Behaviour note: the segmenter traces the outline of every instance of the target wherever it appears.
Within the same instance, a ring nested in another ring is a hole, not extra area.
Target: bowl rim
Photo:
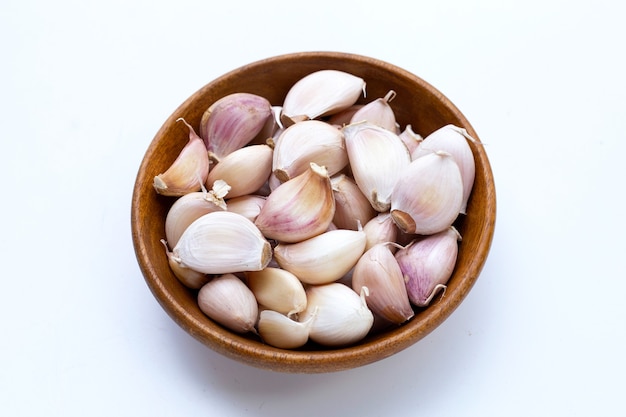
[[[468,120],[452,102],[433,86],[418,76],[402,68],[376,58],[350,53],[326,51],[312,51],[283,54],[255,61],[232,70],[207,83],[180,104],[156,133],[144,155],[135,180],[131,205],[131,219],[132,239],[136,257],[145,281],[155,298],[170,317],[189,334],[215,351],[227,357],[256,367],[275,371],[297,373],[318,373],[340,371],[365,365],[384,359],[412,345],[430,333],[449,317],[467,295],[475,283],[486,261],[494,234],[496,213],[495,186],[490,164],[482,145],[474,148],[475,157],[481,160],[475,167],[481,167],[484,177],[489,179],[485,185],[489,203],[485,210],[478,248],[467,268],[467,273],[459,278],[458,284],[453,291],[445,292],[446,302],[433,303],[424,311],[421,321],[413,320],[379,337],[375,336],[354,346],[321,350],[287,350],[272,347],[231,332],[219,326],[199,321],[183,307],[167,289],[156,270],[150,263],[147,248],[144,241],[145,233],[138,225],[141,196],[146,181],[153,181],[145,168],[167,126],[171,124],[192,105],[198,96],[232,76],[270,65],[279,65],[287,63],[294,59],[309,59],[319,57],[334,60],[348,60],[364,65],[378,67],[412,80],[440,100],[451,113],[460,120],[467,131],[478,143],[482,143]]]

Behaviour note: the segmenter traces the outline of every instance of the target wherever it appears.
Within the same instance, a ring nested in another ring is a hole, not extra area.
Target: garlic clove
[[[297,121],[312,119],[332,114],[345,109],[355,104],[361,94],[365,92],[365,81],[361,78],[340,70],[321,70],[309,74],[297,81],[289,90],[283,102],[281,117],[282,124],[286,127]]]
[[[227,210],[231,212],[239,214],[247,218],[253,222],[255,221],[266,200],[267,197],[251,194],[241,196],[229,199],[227,203]]]
[[[276,142],[273,157],[273,172],[280,181],[284,182],[300,174],[308,169],[310,163],[314,162],[318,165],[326,167],[329,177],[342,170],[348,163],[348,159],[344,144],[343,133],[338,129],[325,122],[314,120],[308,120],[290,126],[284,130]]]
[[[269,118],[273,117],[272,107],[268,100],[258,95],[249,93],[234,93],[223,97],[213,103],[203,114],[200,124],[200,135],[204,140],[211,160],[217,162],[233,151],[242,147],[252,141],[255,137],[265,126]]]
[[[407,147],[411,155],[411,159],[414,159],[412,153],[420,144],[424,139],[422,136],[414,132],[410,124],[405,126],[405,128],[399,135],[400,138]]]
[[[392,323],[400,324],[405,322],[414,316],[414,312],[411,307],[402,272],[388,244],[383,243],[375,245],[361,256],[354,268],[352,276],[352,287],[358,294],[364,286],[369,289],[369,295],[366,300],[368,306],[373,313]]]
[[[226,209],[226,204],[223,198],[228,192],[229,188],[228,184],[217,181],[211,191],[201,191],[188,193],[178,198],[173,204],[168,211],[165,222],[165,234],[167,242],[172,247],[176,246],[180,237],[189,225],[194,221],[203,215],[215,211],[221,211]]]
[[[335,201],[335,213],[333,218],[333,222],[337,228],[343,229],[358,230],[359,225],[364,225],[377,214],[368,200],[353,180],[344,174],[340,174],[331,178],[331,182]]]
[[[312,318],[309,330],[309,339],[321,345],[338,347],[351,344],[361,340],[366,336],[372,327],[374,319],[373,315],[367,306],[365,299],[367,288],[363,288],[359,295],[349,287],[340,283],[328,283],[330,284],[309,286],[306,290],[308,303],[306,309],[300,316],[300,320],[305,322]]]
[[[251,289],[259,304],[290,317],[303,311],[306,307],[307,301],[304,287],[302,283],[295,275],[288,271],[278,268],[268,267],[260,271],[251,271],[246,273],[248,287]]]
[[[184,119],[181,118],[176,121],[182,121],[189,129],[189,140],[170,167],[166,171],[155,176],[153,185],[157,193],[166,196],[181,196],[190,192],[199,191],[208,174],[209,168],[209,161],[206,147],[202,139],[196,134],[194,130]]]
[[[200,310],[210,318],[222,325],[237,333],[256,332],[255,326],[258,318],[258,307],[256,299],[250,289],[236,276],[232,274],[225,274],[212,279],[201,287],[197,295],[197,299]]]
[[[298,322],[278,312],[271,310],[262,310],[259,316],[258,327],[258,332],[265,343],[278,348],[287,349],[295,349],[301,347],[306,344],[309,338],[309,329],[313,316],[307,322]]]
[[[271,106],[271,115],[267,118],[266,122],[261,130],[248,144],[267,144],[268,140],[279,136],[283,129],[279,119],[282,106]]]
[[[223,180],[231,186],[229,193],[229,198],[237,197],[253,193],[263,186],[268,179],[272,168],[272,158],[273,152],[270,146],[263,144],[246,146],[235,150],[222,158],[220,162],[209,172],[206,181],[206,185],[210,186],[217,180]]]
[[[182,266],[208,274],[220,274],[260,270],[266,267],[272,258],[272,249],[270,244],[250,220],[239,214],[226,211],[215,211],[202,216],[189,225],[172,251],[175,260]]]
[[[450,227],[445,230],[435,234],[417,239],[406,247],[397,251],[395,257],[402,272],[410,301],[416,306],[423,307],[427,306],[438,291],[442,289],[445,291],[446,285],[454,270],[458,254],[458,242],[462,239],[455,227]]]
[[[363,229],[366,235],[366,244],[365,251],[370,250],[375,244],[390,242],[396,242],[399,231],[389,212],[379,213],[379,214],[366,223]],[[393,253],[393,248],[389,248]]]
[[[365,250],[366,236],[362,230],[358,231],[341,229],[331,230],[301,242],[287,244],[281,243],[274,248],[274,257],[280,267],[292,273],[305,283],[317,285],[333,282],[345,275],[356,263]]]
[[[296,242],[304,240],[322,233],[328,228],[334,215],[335,205],[330,179],[326,169],[311,162],[309,169],[303,173],[277,187],[268,197],[255,222],[257,226],[267,238],[285,242]]]
[[[384,97],[371,101],[358,110],[352,117],[350,123],[355,123],[365,121],[381,127],[395,133],[397,129],[397,124],[394,111],[389,104],[396,96],[396,91],[390,90]]]
[[[343,128],[349,161],[355,181],[374,209],[380,212],[389,210],[391,202],[391,193],[396,183],[410,162],[410,153],[397,134],[367,122],[359,122],[348,125]]]
[[[170,268],[176,277],[187,287],[193,289],[200,289],[204,284],[210,280],[210,277],[206,274],[192,270],[193,269],[186,268],[179,264],[174,258],[172,253],[169,249],[166,241],[162,239],[161,242],[164,245]]]
[[[333,114],[327,118],[327,122],[333,126],[340,128],[351,123],[352,116],[360,109],[365,105],[362,104],[355,104],[345,109]]]
[[[423,156],[411,162],[395,186],[391,198],[391,214],[395,222],[403,232],[427,235],[439,232],[451,226],[459,214],[463,198],[463,185],[460,171],[457,164],[448,152],[438,151]]]
[[[465,129],[449,124],[435,131],[429,135],[412,151],[411,156],[413,160],[432,152],[439,151],[445,151],[452,155],[460,170],[463,183],[463,202],[460,211],[462,214],[466,214],[467,203],[473,187],[475,172],[475,163],[472,151],[467,140],[475,140],[469,136]]]

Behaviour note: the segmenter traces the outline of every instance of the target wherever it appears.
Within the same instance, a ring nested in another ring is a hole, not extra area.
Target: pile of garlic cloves
[[[366,80],[338,70],[321,70],[305,76],[291,87],[283,103],[273,104],[263,97],[243,92],[226,95],[207,108],[198,127],[189,125],[183,118],[178,120],[189,132],[189,139],[171,166],[153,179],[155,192],[173,200],[165,221],[164,250],[172,272],[187,287],[196,291],[199,308],[211,319],[236,333],[256,333],[264,343],[279,348],[296,350],[309,342],[337,348],[352,344],[381,329],[404,324],[443,291],[455,268],[461,236],[453,225],[459,215],[465,215],[474,180],[474,159],[468,141],[474,141],[463,128],[447,124],[423,138],[409,125],[399,126],[390,104],[397,93],[393,90],[364,104],[355,104],[366,93]]]

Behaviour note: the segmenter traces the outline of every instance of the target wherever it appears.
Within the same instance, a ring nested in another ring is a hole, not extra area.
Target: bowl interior
[[[368,337],[356,345],[337,349],[320,348],[311,344],[297,350],[284,350],[265,345],[255,335],[239,335],[225,329],[208,318],[200,310],[196,301],[196,292],[185,288],[171,272],[160,239],[165,237],[164,224],[167,211],[175,199],[157,195],[152,186],[154,176],[166,170],[176,157],[188,139],[188,128],[175,120],[181,117],[197,129],[203,112],[216,100],[230,93],[247,92],[264,96],[274,105],[280,105],[290,87],[303,76],[320,69],[339,69],[361,77],[367,82],[367,97],[360,101],[365,102],[383,96],[392,88],[397,94],[391,105],[401,126],[411,124],[415,132],[425,136],[443,125],[451,123],[465,128],[478,141],[476,132],[457,108],[437,90],[419,77],[388,63],[364,56],[331,52],[310,52],[284,55],[262,60],[231,71],[201,88],[175,110],[162,126],[149,146],[139,168],[133,194],[131,213],[133,243],[139,264],[148,286],[164,310],[188,333],[219,353],[254,366],[284,372],[318,373],[343,370],[367,364],[387,357],[415,343],[430,332],[449,316],[465,297],[477,279],[487,257],[495,225],[495,192],[491,169],[486,153],[480,143],[470,144],[476,161],[475,183],[465,216],[460,216],[455,225],[462,236],[457,263],[444,297],[436,297],[428,308],[415,309],[416,315],[406,324]]]

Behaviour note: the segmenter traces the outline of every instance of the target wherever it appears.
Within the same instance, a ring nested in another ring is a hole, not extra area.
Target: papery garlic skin
[[[469,199],[473,186],[475,175],[475,162],[472,151],[467,140],[472,140],[465,129],[449,124],[435,131],[429,135],[412,151],[411,156],[413,160],[425,155],[437,151],[444,151],[452,155],[460,170],[463,183],[463,201],[460,211],[462,214],[466,214],[467,203]]]
[[[397,134],[385,129],[367,122],[359,122],[342,127],[345,137],[345,141],[350,165],[356,183],[376,211],[381,212],[389,210],[391,203],[391,196],[393,188],[411,161],[408,150]]]
[[[166,196],[181,196],[190,192],[199,191],[204,183],[208,174],[209,168],[209,161],[206,147],[202,139],[197,135],[193,129],[183,118],[177,120],[182,121],[189,129],[189,140],[183,148],[175,160],[166,171],[155,176],[153,185],[157,193]]]
[[[272,107],[268,100],[258,95],[249,93],[234,93],[223,97],[216,101],[206,110],[201,119],[200,126],[200,136],[204,139],[209,156],[212,161],[218,162],[225,156],[251,142],[267,123],[268,118],[273,117]]]
[[[383,243],[374,246],[362,255],[353,270],[351,286],[358,294],[365,286],[369,291],[369,295],[366,299],[367,305],[373,313],[394,324],[402,324],[414,316],[414,312],[411,307],[402,272],[392,252],[387,244]]]
[[[253,222],[255,221],[266,200],[266,197],[252,194],[248,194],[230,199],[228,199],[227,206],[228,211],[239,214],[247,218]]]
[[[325,168],[311,162],[309,169],[303,173],[277,187],[268,197],[255,222],[257,226],[267,238],[285,242],[298,242],[320,234],[326,231],[331,222],[334,215],[335,205],[330,179]]]
[[[370,250],[375,244],[390,242],[396,242],[398,235],[398,229],[389,212],[383,212],[385,213],[380,213],[365,224],[363,230],[366,235],[366,244],[365,251]],[[390,250],[394,251],[392,247]]]
[[[394,111],[389,104],[396,96],[396,91],[391,90],[383,97],[377,99],[366,104],[356,112],[352,117],[350,123],[355,123],[365,121],[381,127],[390,131],[396,133],[397,129],[397,124]]]
[[[343,132],[327,123],[317,120],[307,120],[290,126],[284,130],[276,142],[273,155],[272,170],[279,180],[284,182],[302,173],[308,169],[311,162],[326,168],[329,176],[336,174],[348,164],[348,159],[344,143]]]
[[[313,316],[307,322],[298,322],[278,312],[271,310],[262,310],[259,316],[258,327],[258,332],[265,343],[278,348],[287,349],[296,349],[306,344],[309,338],[309,329]]]
[[[253,193],[263,186],[268,179],[272,168],[273,149],[269,146],[264,144],[246,146],[238,149],[225,156],[221,160],[209,173],[206,180],[207,187],[209,187],[217,180],[223,180],[231,186],[228,196],[232,198]]]
[[[202,216],[189,225],[172,251],[173,255],[177,262],[184,267],[208,274],[220,274],[260,270],[266,267],[272,258],[272,247],[252,221],[241,215],[227,211],[215,211]]]
[[[281,120],[286,127],[296,121],[311,119],[332,114],[347,108],[356,103],[361,94],[365,92],[365,81],[361,78],[340,70],[321,70],[309,74],[301,78],[290,88],[283,102]]]
[[[363,253],[366,242],[366,234],[362,231],[357,231],[341,229],[331,230],[301,242],[287,244],[281,243],[274,248],[274,257],[280,267],[294,274],[302,282],[315,285],[326,284],[337,280],[347,273],[356,263]]]
[[[450,227],[445,230],[435,234],[417,239],[405,248],[397,251],[395,257],[402,272],[410,301],[417,307],[424,307],[429,305],[435,294],[441,289],[445,290],[446,285],[454,270],[458,254],[458,242],[462,239],[455,227]]]
[[[294,275],[291,272],[278,268],[267,267],[260,271],[251,271],[246,273],[247,283],[259,303],[268,309],[276,311],[289,317],[301,312],[306,308],[307,301],[304,287],[301,281]]]
[[[300,317],[300,321],[306,321],[313,317],[309,331],[309,338],[320,345],[337,347],[344,346],[360,341],[366,336],[372,327],[375,318],[367,305],[365,299],[367,292],[365,287],[360,295],[344,284],[338,283],[330,283],[331,284],[309,286],[306,290],[308,302],[307,307]]]
[[[203,215],[215,211],[222,211],[226,209],[226,204],[223,198],[230,188],[227,184],[218,182],[211,191],[201,191],[188,193],[178,198],[172,205],[168,211],[165,222],[165,234],[168,244],[173,248],[177,244],[180,237],[191,223]]]
[[[169,265],[174,275],[187,287],[193,289],[200,289],[204,284],[210,280],[209,276],[203,273],[184,267],[177,262],[168,247],[168,243],[163,238],[160,242],[164,245]]]
[[[459,214],[463,200],[463,184],[459,168],[450,154],[442,151],[438,151],[423,156],[411,162],[394,187],[391,197],[391,214],[395,222],[404,233],[427,235],[437,233],[451,226]]]
[[[368,200],[353,180],[344,174],[340,174],[331,178],[331,182],[335,201],[335,213],[333,219],[335,226],[342,229],[358,230],[360,226],[364,225],[377,214]]]
[[[237,333],[256,332],[255,326],[258,318],[258,307],[256,299],[251,291],[238,277],[233,274],[225,274],[212,279],[201,287],[197,295],[197,299],[200,310],[210,318],[222,325]]]

